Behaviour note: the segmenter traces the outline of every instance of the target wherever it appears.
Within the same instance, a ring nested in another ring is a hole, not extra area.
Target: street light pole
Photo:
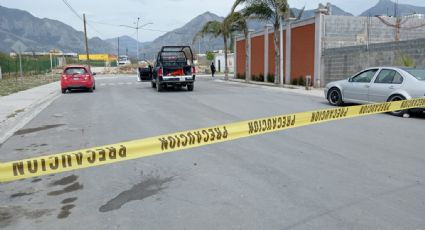
[[[138,17],[136,27],[137,39],[136,37],[137,49],[137,64],[139,64],[139,35],[138,33],[139,29],[139,25],[140,17]]]
[[[150,22],[151,23],[142,24],[144,25],[139,26],[140,19],[139,17],[137,18],[136,27],[132,26],[124,25],[120,25],[120,26],[129,28],[134,29],[136,29],[136,33],[137,35],[136,39],[137,53],[136,51],[137,55],[137,63],[139,60],[139,36],[138,32],[139,30],[140,29],[148,25],[154,24]]]

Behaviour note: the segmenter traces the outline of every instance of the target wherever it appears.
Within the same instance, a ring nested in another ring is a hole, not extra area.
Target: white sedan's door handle
[[[389,89],[395,89],[395,87],[394,86],[390,86]]]
[[[365,88],[370,88],[370,85],[365,85]]]

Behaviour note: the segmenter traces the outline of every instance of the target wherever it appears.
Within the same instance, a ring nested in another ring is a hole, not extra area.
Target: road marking
[[[120,86],[129,85],[138,84],[134,82],[116,82],[114,83],[100,83],[100,86]]]
[[[281,115],[221,125],[199,129],[191,130],[131,141],[74,151],[8,162],[4,163],[0,163],[0,182],[5,182],[63,172],[109,164],[182,150],[244,138],[269,133],[326,122],[394,111],[402,110],[421,107],[425,107],[425,98],[389,102],[378,104],[372,104],[335,108],[290,114]]]

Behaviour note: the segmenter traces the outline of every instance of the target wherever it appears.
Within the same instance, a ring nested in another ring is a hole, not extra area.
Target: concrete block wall
[[[425,68],[425,38],[398,42],[392,42],[358,46],[325,49],[322,54],[322,75],[324,80],[322,86],[332,81],[344,79],[349,77],[365,68],[376,66],[401,66],[400,58],[404,55],[411,57],[415,62],[417,68]]]
[[[323,44],[323,49],[351,46],[362,45],[396,41],[396,29],[383,23],[378,17],[357,17],[325,15],[324,18]],[[403,18],[400,33],[400,41],[417,39],[421,38],[425,38],[425,19],[415,18]],[[396,18],[385,17],[384,20],[393,25],[396,25]]]

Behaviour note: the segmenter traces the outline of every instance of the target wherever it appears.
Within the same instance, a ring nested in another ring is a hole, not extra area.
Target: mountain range
[[[376,5],[362,13],[360,16],[374,16],[378,15],[399,16],[404,16],[412,14],[412,13],[425,14],[425,7],[420,7],[412,5],[406,4],[396,4],[390,0],[379,0],[379,1]]]
[[[35,17],[28,12],[16,9],[12,9],[0,6],[0,51],[7,52],[12,52],[11,48],[16,41],[20,41],[28,47],[27,51],[47,51],[54,48],[62,50],[66,52],[83,52],[84,36],[83,32],[77,31],[71,27],[59,21],[45,18],[42,19]],[[97,37],[89,39],[89,45],[93,52],[112,52],[110,44]]]
[[[11,48],[16,41],[20,41],[28,47],[27,51],[47,51],[53,49],[57,49],[67,52],[71,52],[84,53],[84,34],[59,21],[45,18],[38,18],[25,11],[0,6],[0,51],[5,52],[12,52]],[[223,21],[223,17],[220,17],[210,12],[207,12],[196,17],[180,28],[174,30],[164,34],[151,42],[139,43],[140,57],[143,58],[151,59],[162,45],[170,44],[179,45],[191,45],[194,36],[206,22],[213,20]],[[361,16],[387,15],[392,16],[396,11],[398,16],[402,16],[413,13],[418,13],[425,14],[425,7],[419,7],[406,4],[396,4],[390,0],[380,0],[376,5],[362,13]],[[118,50],[118,42],[117,38],[103,40],[98,37],[94,37],[89,40],[90,53],[109,53],[116,54]],[[205,37],[193,44],[193,48],[197,51],[201,51],[222,49],[223,43],[222,38]],[[120,48],[119,53],[135,57],[137,43],[134,38],[127,36],[122,36],[120,39]],[[353,15],[332,4],[332,15],[342,15],[351,16]],[[249,23],[250,29],[259,30],[266,24],[264,22],[252,21]],[[314,17],[314,10],[304,10],[302,18]],[[295,14],[299,13],[300,9],[292,9]]]

